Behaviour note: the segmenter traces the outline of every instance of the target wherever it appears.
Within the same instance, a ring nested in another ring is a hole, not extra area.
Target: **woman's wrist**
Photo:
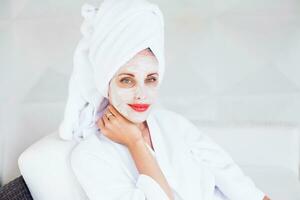
[[[128,149],[134,149],[138,147],[139,146],[144,145],[144,141],[143,137],[140,137],[133,139],[129,141],[128,141],[126,145]]]

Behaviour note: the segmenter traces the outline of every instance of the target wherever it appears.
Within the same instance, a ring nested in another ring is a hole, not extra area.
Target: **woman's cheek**
[[[116,89],[111,88],[113,89],[111,92],[111,103],[120,113],[126,117],[128,117],[129,116],[130,108],[127,104],[133,102],[133,98],[134,98],[132,89],[114,88]]]
[[[156,102],[158,94],[158,89],[156,88],[151,88],[147,94],[149,103],[154,104]]]

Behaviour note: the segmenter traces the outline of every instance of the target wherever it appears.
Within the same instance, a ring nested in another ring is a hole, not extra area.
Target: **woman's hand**
[[[267,196],[265,196],[263,200],[272,200]]]
[[[137,125],[131,122],[124,117],[111,105],[109,105],[108,108],[102,117],[98,120],[97,124],[103,134],[110,139],[120,144],[122,144],[128,147],[128,146],[133,144],[137,142],[142,139],[143,139],[142,134],[140,130],[137,126]]]

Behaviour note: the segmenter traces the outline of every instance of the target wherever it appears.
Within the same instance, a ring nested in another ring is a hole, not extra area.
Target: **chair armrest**
[[[0,189],[0,199],[3,200],[33,200],[33,199],[27,186],[22,176],[20,176],[15,179],[11,181],[2,187]]]

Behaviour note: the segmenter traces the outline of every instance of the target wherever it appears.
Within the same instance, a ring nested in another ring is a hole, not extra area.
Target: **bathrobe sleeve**
[[[215,183],[218,188],[231,200],[263,200],[265,194],[261,190],[257,188],[253,181],[247,176],[243,172],[239,166],[235,163],[228,153],[224,150],[210,138],[199,130],[195,125],[190,122],[186,121],[187,123],[186,132],[189,138],[186,140],[187,144],[187,149],[191,156],[200,164],[208,166],[208,167],[215,176]]]
[[[94,154],[90,152],[86,152],[81,149],[77,149],[75,148],[71,155],[71,166],[73,170],[78,181],[82,187],[89,199],[90,200],[99,200],[103,199],[108,200],[146,200],[168,200],[168,197],[157,182],[149,176],[142,174],[139,175],[137,179],[133,181],[120,166],[118,163],[104,155]]]

